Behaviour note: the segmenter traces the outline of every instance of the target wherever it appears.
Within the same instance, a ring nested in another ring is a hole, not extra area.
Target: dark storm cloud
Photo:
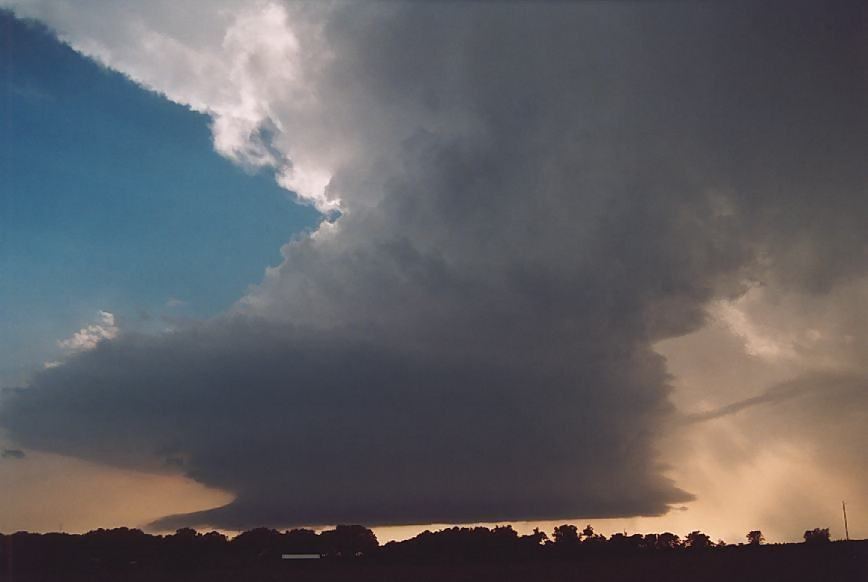
[[[538,516],[656,513],[685,496],[655,474],[654,461],[647,456],[647,430],[669,409],[653,390],[663,374],[659,359],[649,355],[646,362],[625,361],[615,377],[605,364],[573,370],[543,369],[517,356],[513,361],[429,356],[417,351],[381,347],[349,331],[318,333],[235,318],[162,338],[129,336],[78,357],[62,369],[46,371],[14,402],[3,422],[21,441],[67,454],[157,471],[160,459],[183,459],[187,474],[200,481],[240,493],[235,505],[202,516],[206,521],[239,528],[260,523],[325,523],[350,520],[374,524],[416,521],[451,521]],[[590,387],[614,381],[621,386],[616,393]],[[637,404],[627,411],[620,399],[627,397]]]
[[[324,117],[299,121],[288,103],[269,104],[283,127],[304,126],[298,145],[321,149],[334,171],[329,191],[344,203],[338,226],[286,245],[283,262],[228,315],[163,336],[122,336],[36,375],[30,387],[7,398],[0,410],[0,424],[23,446],[156,471],[179,466],[193,479],[237,493],[237,501],[221,509],[164,519],[161,526],[206,523],[227,527],[353,522],[383,524],[659,514],[690,497],[665,478],[653,447],[672,419],[664,361],[651,350],[652,342],[699,329],[709,300],[739,295],[748,280],[768,280],[816,293],[866,272],[865,121],[864,13],[856,4],[476,4],[343,4],[328,13],[319,38],[334,56],[311,74]],[[277,150],[290,149],[290,129],[274,137]]]

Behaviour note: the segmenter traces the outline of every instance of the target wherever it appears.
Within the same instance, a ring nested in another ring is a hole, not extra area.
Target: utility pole
[[[848,541],[850,540],[849,535],[848,525],[847,518],[846,509],[846,505],[844,501],[842,501],[843,519],[844,519],[845,533],[846,540]]]

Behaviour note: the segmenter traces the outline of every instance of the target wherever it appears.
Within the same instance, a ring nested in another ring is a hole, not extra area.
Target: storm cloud
[[[227,314],[162,335],[120,334],[33,376],[30,386],[10,392],[0,406],[0,422],[16,445],[152,471],[177,471],[238,496],[228,507],[163,519],[159,525],[204,524],[232,527],[360,522],[368,525],[658,515],[691,498],[667,477],[655,445],[678,417],[668,399],[670,377],[654,343],[701,329],[712,301],[735,299],[756,284],[818,297],[867,274],[868,224],[865,11],[856,3],[373,3],[289,5],[227,2],[211,13],[200,4],[106,7],[121,28],[105,27],[70,3],[32,3],[17,10],[44,20],[73,46],[177,101],[213,115],[217,151],[251,167],[271,167],[282,184],[329,215],[317,231],[286,243],[281,262]]]

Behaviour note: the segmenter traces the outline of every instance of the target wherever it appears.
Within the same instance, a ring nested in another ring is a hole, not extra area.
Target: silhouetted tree
[[[195,539],[199,534],[196,530],[188,527],[177,529],[173,535],[169,537],[177,541],[191,541]]]
[[[649,534],[645,534],[642,538],[642,547],[651,550],[655,550],[659,548],[658,539],[658,534],[651,533]]]
[[[697,530],[689,533],[686,537],[686,542],[688,547],[695,550],[700,549],[706,549],[712,547],[713,545],[709,536]]]
[[[375,551],[379,546],[377,538],[371,530],[360,525],[339,525],[333,530],[322,531],[319,535],[321,545],[326,555],[346,558],[369,554]]]
[[[606,541],[606,537],[604,535],[595,533],[593,527],[589,524],[582,530],[581,534],[582,542],[585,544],[594,545],[603,543]]]
[[[820,544],[830,542],[830,533],[828,528],[815,528],[812,530],[806,530],[803,535],[805,543]]]
[[[315,531],[308,529],[301,528],[287,531],[281,535],[281,553],[321,553],[320,541]]]
[[[534,545],[539,545],[543,543],[549,539],[546,533],[542,531],[538,528],[534,528],[532,533],[524,536],[523,535],[521,539],[526,541]]]
[[[681,547],[681,542],[679,536],[670,532],[665,532],[657,536],[657,548],[666,550]]]
[[[765,540],[764,536],[760,530],[754,530],[749,532],[746,536],[747,540],[750,545],[761,545]]]
[[[276,530],[262,527],[264,528],[256,528],[243,532],[234,538],[231,543],[232,549],[239,555],[248,560],[267,561],[278,559],[283,552],[282,541],[282,534]]]
[[[577,544],[580,540],[577,528],[575,525],[567,524],[555,527],[553,531],[553,540],[555,544],[560,544],[564,545]]]
[[[510,526],[499,526],[492,529],[482,527],[466,528],[454,527],[435,532],[425,531],[411,539],[401,542],[390,542],[383,548],[386,554],[406,559],[410,558],[454,562],[478,559],[504,559],[519,556],[538,555],[539,543],[547,537],[536,529],[533,534],[519,537],[517,532]]]
[[[203,535],[203,540],[209,543],[218,544],[225,543],[229,540],[226,535],[216,531],[212,531]]]

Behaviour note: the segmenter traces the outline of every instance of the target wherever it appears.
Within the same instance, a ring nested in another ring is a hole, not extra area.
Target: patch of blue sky
[[[100,309],[115,313],[124,327],[152,328],[164,317],[206,317],[220,312],[242,296],[248,286],[261,280],[265,267],[280,262],[279,248],[297,232],[315,227],[322,216],[311,207],[295,203],[290,194],[278,187],[268,171],[251,175],[213,151],[207,117],[170,102],[70,50],[39,25],[21,21],[0,10],[0,362],[0,386],[22,381],[30,370],[57,354],[57,341],[93,321]]]

